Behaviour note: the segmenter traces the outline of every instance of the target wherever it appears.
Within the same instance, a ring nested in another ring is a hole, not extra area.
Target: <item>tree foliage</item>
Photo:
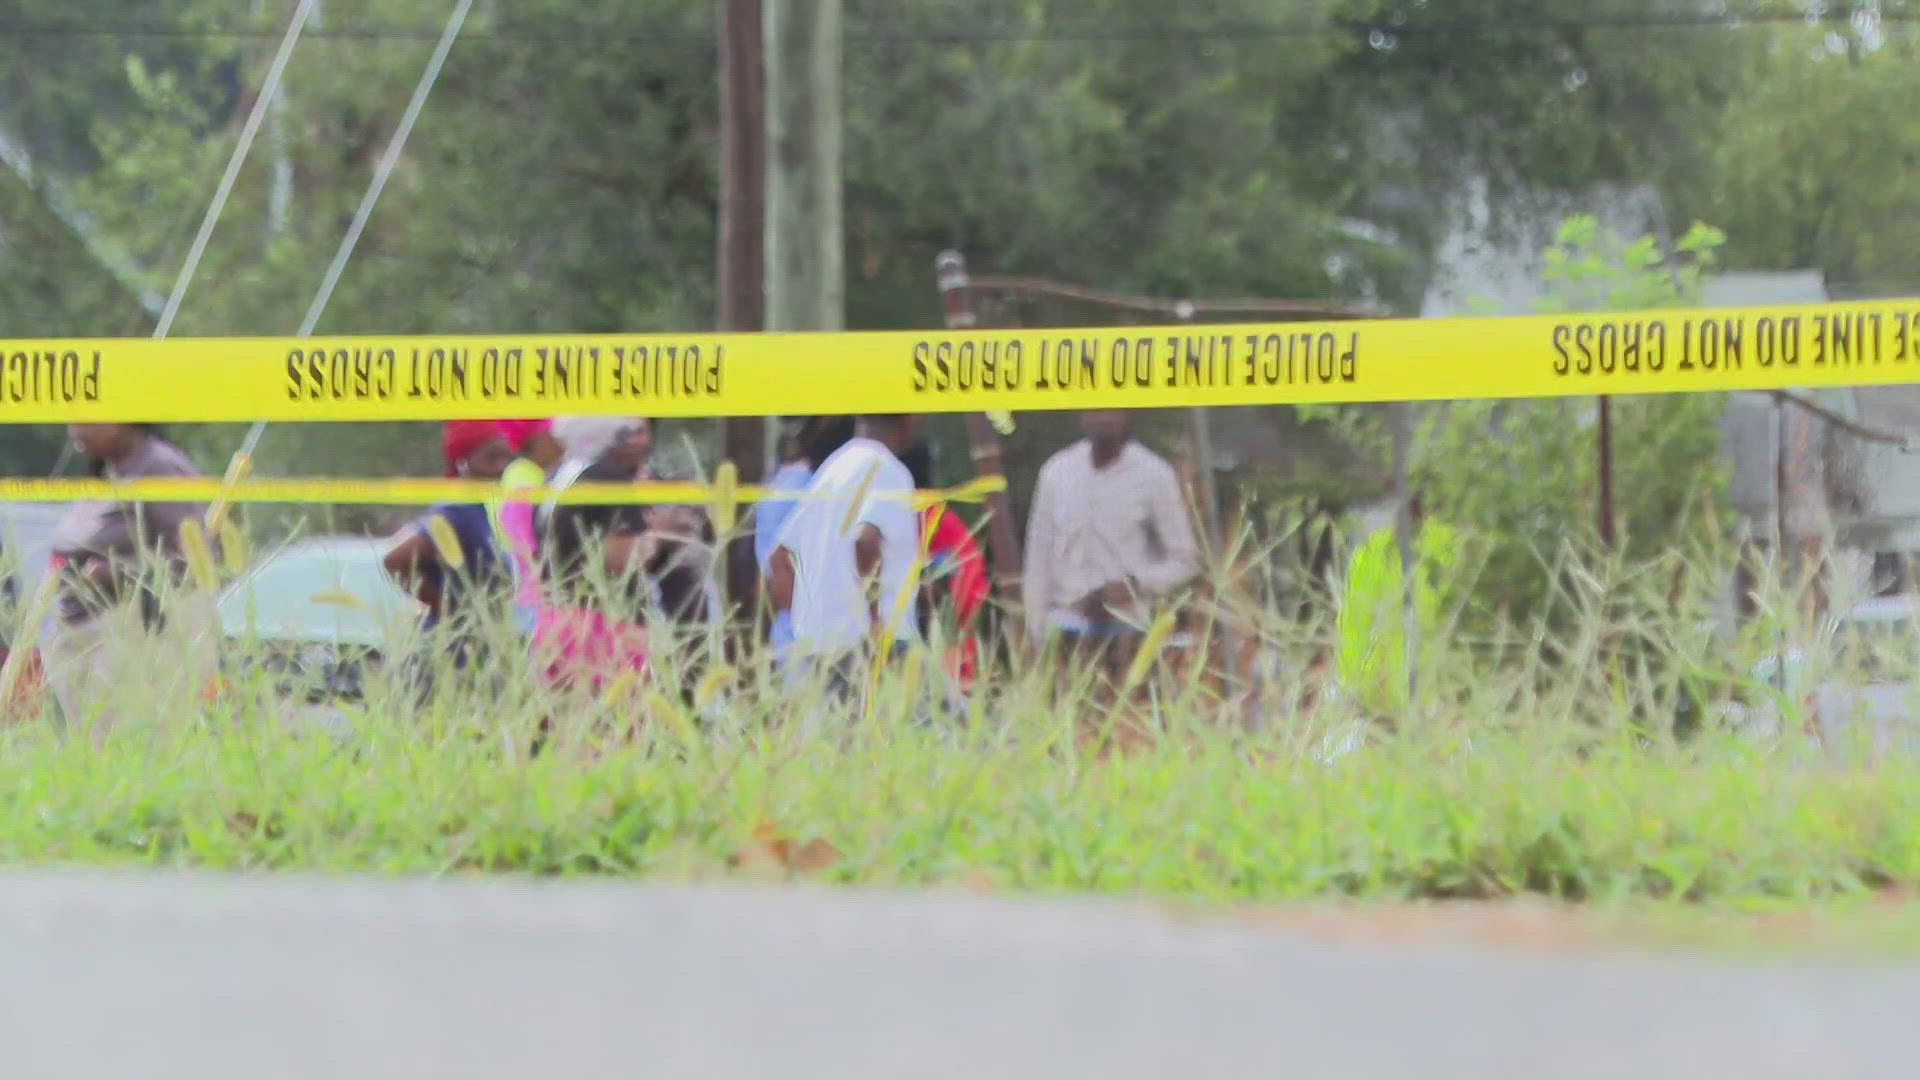
[[[978,270],[1039,275],[1152,294],[1324,298],[1415,311],[1464,190],[1484,190],[1496,205],[1534,189],[1578,192],[1599,181],[1652,184],[1677,212],[1726,227],[1732,267],[1818,266],[1841,278],[1904,281],[1920,270],[1910,171],[1920,140],[1910,116],[1914,41],[1902,26],[1815,28],[1771,22],[1669,29],[1645,18],[1678,8],[1596,0],[1199,0],[1174,6],[1148,0],[847,0],[844,82],[849,326],[935,326],[934,254],[958,246]],[[333,332],[645,330],[709,326],[714,306],[719,115],[713,4],[668,0],[482,0],[452,56],[319,328]],[[294,4],[148,0],[106,6],[63,0],[0,0],[0,55],[10,71],[0,103],[0,135],[32,157],[32,176],[0,192],[0,334],[138,334],[151,328],[137,293],[170,285]],[[225,211],[174,333],[283,335],[297,326],[451,8],[447,0],[326,0]],[[263,472],[428,472],[435,445],[424,425],[372,425],[354,430],[275,426],[260,456]],[[1534,511],[1585,497],[1575,425],[1517,407],[1500,414],[1511,445],[1538,439],[1565,467],[1510,495],[1514,552],[1541,539]],[[1570,276],[1597,258],[1606,272],[1564,286],[1606,285],[1622,306],[1667,302],[1633,290],[1665,277],[1665,254],[1592,237],[1562,244]],[[1622,452],[1668,462],[1696,451],[1695,404],[1621,404]],[[1628,545],[1640,544],[1692,478],[1622,456],[1624,508]],[[56,185],[93,231],[127,256],[134,280],[117,278],[48,207]],[[0,465],[38,469],[56,438],[7,433]],[[193,434],[211,465],[223,460],[239,432],[225,427]]]
[[[1742,80],[1749,90],[1731,101],[1719,124],[1706,133],[1713,161],[1693,193],[1701,212],[1730,225],[1729,258],[1746,267],[1822,269],[1832,281],[1910,293],[1920,281],[1920,193],[1910,181],[1920,157],[1920,119],[1911,104],[1920,97],[1920,49],[1911,33],[1877,33],[1866,40],[1829,30],[1782,32],[1749,61]]]

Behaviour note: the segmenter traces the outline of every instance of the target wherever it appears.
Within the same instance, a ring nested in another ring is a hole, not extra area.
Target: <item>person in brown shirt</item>
[[[192,708],[218,663],[211,597],[197,596],[184,587],[185,561],[180,542],[180,524],[205,512],[202,503],[133,503],[89,499],[70,504],[51,541],[57,579],[57,617],[42,655],[47,677],[67,722],[87,726],[97,735],[136,709],[163,721]],[[97,477],[115,480],[200,476],[188,457],[150,424],[78,424],[69,426],[69,435]]]

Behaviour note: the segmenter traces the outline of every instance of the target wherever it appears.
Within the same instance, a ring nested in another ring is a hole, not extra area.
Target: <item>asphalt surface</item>
[[[1135,904],[860,893],[513,883],[365,883],[269,879],[0,875],[0,1077],[15,1078],[595,1077],[978,1078],[1155,1077],[1635,1078],[1914,1076],[1920,966],[1505,955],[1438,946],[1339,946],[1288,932],[1174,918]]]

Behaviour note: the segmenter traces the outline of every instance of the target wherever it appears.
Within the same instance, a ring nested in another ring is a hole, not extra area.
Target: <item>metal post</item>
[[[1598,533],[1603,550],[1610,554],[1616,550],[1616,528],[1614,507],[1612,417],[1610,397],[1603,395],[1597,398],[1598,413],[1597,434],[1598,508]]]
[[[1018,536],[1008,495],[1002,491],[986,495],[988,536],[993,587],[1004,605],[1017,605],[1020,596],[1021,558]],[[936,273],[948,329],[971,329],[976,323],[971,296],[971,287],[963,255],[950,249],[936,258]],[[985,413],[968,413],[965,418],[977,475],[982,478],[1004,477],[1004,459],[998,435]]]
[[[1189,411],[1191,433],[1198,462],[1199,498],[1201,502],[1203,539],[1212,550],[1223,555],[1227,541],[1223,535],[1222,515],[1213,463],[1214,454],[1209,411],[1204,407],[1193,407]],[[1177,310],[1180,321],[1184,324],[1191,324],[1195,309],[1191,301],[1180,301]]]
[[[1420,649],[1420,637],[1415,600],[1416,576],[1419,570],[1412,509],[1411,466],[1414,406],[1409,403],[1391,404],[1392,481],[1395,498],[1395,533],[1401,568],[1401,601],[1405,668],[1407,675],[1407,700],[1411,709],[1419,683],[1417,668]]]
[[[1232,579],[1225,566],[1231,546],[1224,532],[1221,507],[1214,467],[1214,451],[1209,410],[1205,407],[1192,407],[1189,411],[1189,423],[1196,461],[1197,498],[1200,503],[1199,524],[1203,549],[1211,553],[1208,563],[1219,570],[1218,582],[1224,584]],[[1235,676],[1239,674],[1233,658],[1237,657],[1238,641],[1231,629],[1214,620],[1210,654],[1203,652],[1203,662],[1209,660],[1224,664],[1226,671]],[[1175,308],[1181,324],[1191,324],[1195,311],[1192,301],[1182,300]],[[1221,610],[1220,598],[1215,596],[1215,611]]]

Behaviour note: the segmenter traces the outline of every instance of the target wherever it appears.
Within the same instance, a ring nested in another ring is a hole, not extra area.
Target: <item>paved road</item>
[[[1395,951],[1338,946],[1278,931],[1180,921],[1131,905],[871,894],[498,883],[384,884],[263,879],[0,875],[0,1076],[14,1078],[553,1077],[1007,1078],[1124,1077],[1660,1078],[1913,1076],[1920,967],[1547,958],[1432,946]]]

